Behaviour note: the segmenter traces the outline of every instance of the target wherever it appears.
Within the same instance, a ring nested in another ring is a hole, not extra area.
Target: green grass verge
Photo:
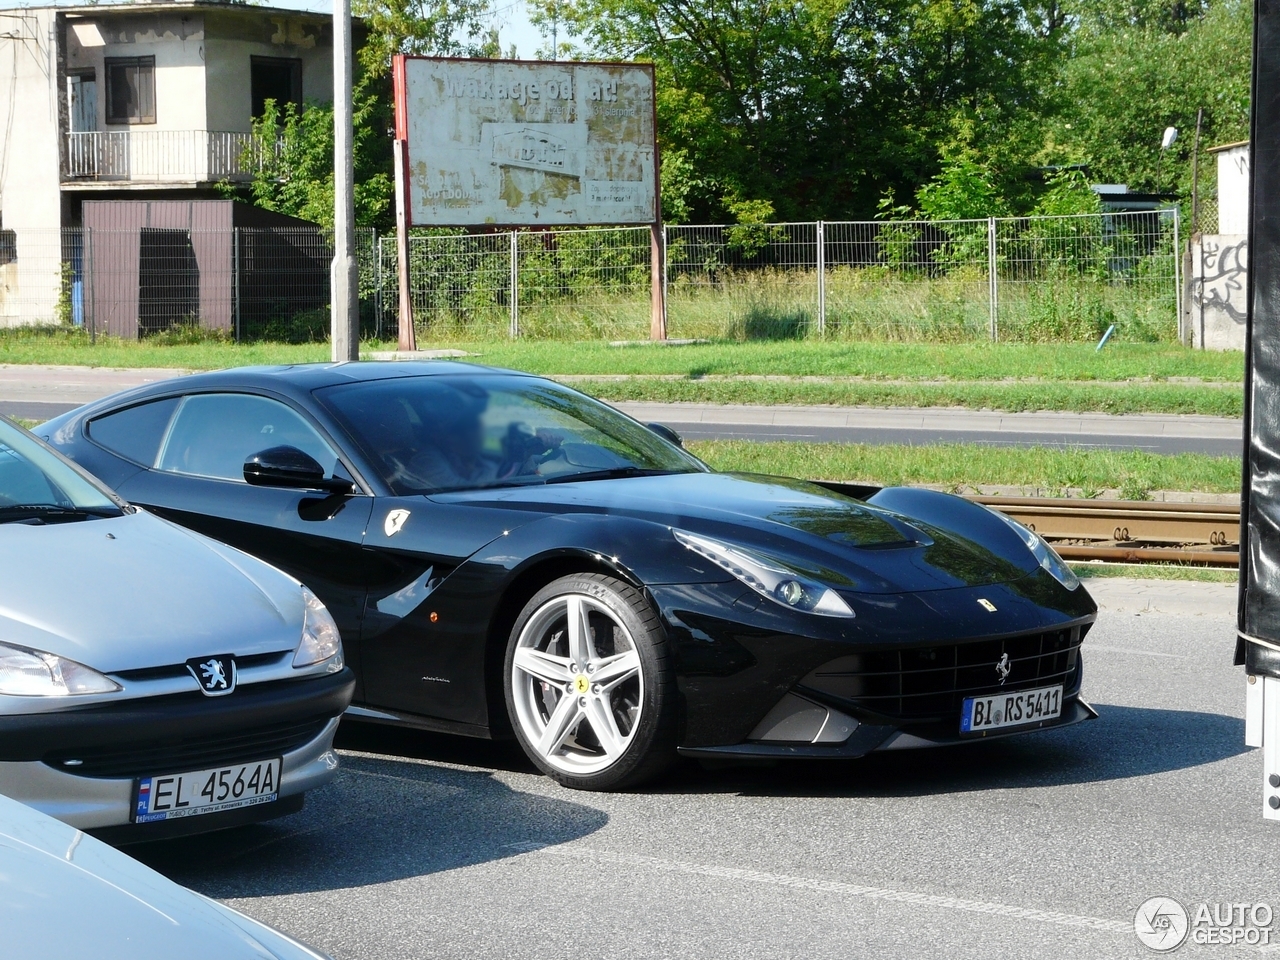
[[[967,343],[953,344],[797,341],[769,342],[723,342],[675,347],[644,345],[618,348],[599,341],[496,341],[455,343],[423,340],[421,349],[454,347],[475,353],[474,361],[544,374],[586,375],[647,374],[695,378],[708,375],[767,375],[853,377],[899,380],[953,379],[962,381],[1016,379],[1079,381],[1111,381],[1192,377],[1209,381],[1242,382],[1243,360],[1241,353],[1190,350],[1175,345],[1112,343],[1099,352],[1090,344],[1007,344]],[[232,343],[218,340],[166,343],[160,337],[139,341],[100,337],[95,344],[78,332],[0,330],[0,362],[136,367],[155,366],[213,369],[248,363],[293,363],[328,359],[328,344]],[[394,349],[394,344],[365,343],[363,350]]]
[[[292,344],[261,342],[240,344],[214,339],[169,343],[158,337],[139,341],[100,337],[94,342],[79,332],[54,332],[12,329],[0,331],[0,364],[38,364],[133,368],[177,368],[197,370],[216,369],[247,365],[297,363],[323,361],[330,359],[330,349],[327,343]]]
[[[594,374],[678,375],[693,379],[709,375],[765,375],[855,377],[898,380],[923,379],[985,380],[1022,379],[1077,381],[1110,381],[1193,377],[1208,381],[1243,382],[1243,355],[1237,352],[1197,351],[1174,345],[1115,343],[1098,352],[1091,344],[1068,343],[1048,344],[961,343],[957,344],[803,341],[692,344],[673,348],[643,343],[618,349],[601,342],[499,341],[484,343],[421,343],[425,347],[455,347],[477,353],[476,361],[543,374],[587,375]]]
[[[1019,449],[958,444],[925,446],[723,440],[688,442],[687,447],[715,469],[837,480],[865,481],[889,485],[936,484],[955,489],[985,485],[1010,485],[1053,489],[1080,488],[1087,490],[1122,489],[1135,500],[1156,489],[1228,494],[1239,490],[1240,466],[1238,458],[1190,454],[1162,455],[1138,451],[1064,450],[1039,447]]]
[[[1222,583],[1238,583],[1238,571],[1230,568],[1213,568],[1164,564],[1074,563],[1068,565],[1082,579],[1130,578]]]
[[[1097,385],[1064,383],[1016,384],[960,384],[932,385],[888,384],[860,381],[838,383],[778,381],[595,380],[575,380],[573,386],[601,399],[614,400],[772,405],[785,404],[817,404],[918,407],[959,407],[1017,412],[1043,410],[1121,414],[1140,413],[1189,414],[1231,417],[1242,416],[1243,391],[1176,384]]]

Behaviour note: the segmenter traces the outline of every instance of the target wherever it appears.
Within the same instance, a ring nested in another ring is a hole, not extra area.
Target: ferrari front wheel
[[[675,757],[675,689],[667,641],[656,612],[640,592],[621,580],[598,574],[578,574],[560,578],[540,590],[523,609],[511,632],[505,663],[505,693],[510,719],[523,749],[541,770],[567,787],[595,790],[616,789],[633,785],[656,774]]]

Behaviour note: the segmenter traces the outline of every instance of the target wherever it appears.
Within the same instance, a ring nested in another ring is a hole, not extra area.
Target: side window
[[[140,465],[150,467],[154,465],[164,433],[179,402],[179,398],[174,397],[142,404],[92,420],[88,423],[88,434],[91,440],[108,450]]]
[[[169,472],[228,480],[243,480],[243,463],[250,456],[269,448],[285,445],[297,447],[317,460],[327,473],[332,473],[337,463],[337,456],[311,425],[285,404],[268,398],[241,394],[204,394],[185,397],[160,452],[156,468]]]

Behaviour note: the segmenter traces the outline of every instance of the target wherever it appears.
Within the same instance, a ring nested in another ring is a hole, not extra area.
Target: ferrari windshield
[[[515,376],[418,376],[353,383],[316,391],[318,399],[342,424],[393,492],[401,496],[490,487],[702,471],[707,468],[697,459],[596,400],[550,382]]]
[[[48,522],[99,516],[115,516],[121,513],[120,507],[107,494],[35,439],[13,424],[0,420],[0,523],[19,521]]]

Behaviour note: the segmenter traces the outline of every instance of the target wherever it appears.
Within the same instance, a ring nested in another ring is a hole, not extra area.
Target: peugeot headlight
[[[304,602],[304,619],[301,639],[293,660],[293,666],[297,668],[309,666],[324,661],[330,661],[327,665],[329,673],[339,672],[343,667],[342,646],[339,630],[333,618],[325,606],[311,590],[303,585],[302,590]]]
[[[54,697],[111,693],[121,690],[121,686],[95,670],[76,662],[46,652],[0,643],[0,694],[14,696],[45,696]]]
[[[999,511],[991,510],[994,514],[1015,531],[1041,566],[1068,590],[1075,590],[1080,584],[1079,579],[1042,537],[1038,534]]]
[[[833,590],[787,567],[776,560],[763,558],[743,548],[673,528],[672,533],[678,542],[717,565],[763,596],[785,607],[824,616],[852,618],[855,614],[845,601]]]

